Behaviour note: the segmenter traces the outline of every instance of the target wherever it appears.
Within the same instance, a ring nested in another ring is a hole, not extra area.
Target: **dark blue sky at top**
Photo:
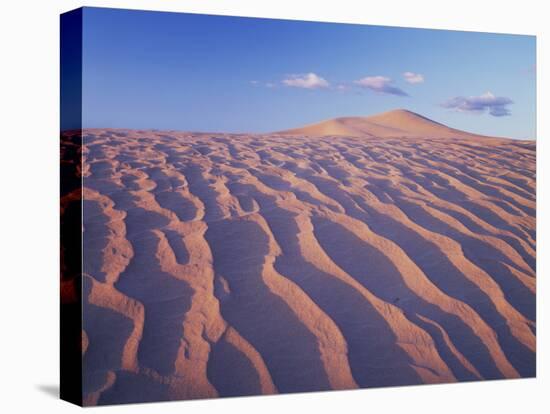
[[[398,108],[406,108],[453,127],[479,133],[520,138],[536,138],[535,38],[531,36],[510,35],[250,18],[93,8],[85,8],[83,22],[83,126],[90,127],[150,128],[196,131],[265,132],[290,128],[338,116],[363,116]],[[324,81],[306,88],[287,80],[303,79],[310,72]],[[408,83],[403,75],[404,71],[422,75],[423,82]],[[368,78],[362,86],[357,80]]]

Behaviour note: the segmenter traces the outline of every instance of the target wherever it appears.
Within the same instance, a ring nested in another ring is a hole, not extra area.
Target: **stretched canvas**
[[[533,377],[536,369],[536,130],[535,37],[530,36],[84,7],[61,15],[61,397],[80,406],[319,391]]]

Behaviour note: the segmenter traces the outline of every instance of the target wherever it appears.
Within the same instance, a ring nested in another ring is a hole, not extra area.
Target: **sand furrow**
[[[307,136],[284,133],[260,135],[117,130],[86,130],[83,138],[84,288],[85,388],[87,405],[142,401],[261,394],[534,376],[535,372],[536,216],[535,144],[488,138],[483,141],[447,128],[443,137],[431,135],[433,125],[423,124],[427,135],[403,138],[403,129],[390,127],[383,118],[369,123],[364,135]],[[353,120],[343,119],[334,131],[357,131]],[[68,194],[64,206],[78,199]]]
[[[470,312],[465,316],[466,309],[448,298],[443,299],[443,293],[424,284],[431,283],[416,277],[411,280],[413,274],[419,272],[419,269],[413,270],[407,262],[409,259],[388,242],[378,248],[365,241],[368,229],[356,233],[352,230],[357,224],[349,223],[347,227],[325,219],[318,219],[314,224],[317,237],[325,250],[339,266],[383,300],[391,303],[407,312],[424,314],[430,319],[438,321],[452,337],[456,347],[472,362],[485,378],[499,378],[503,375],[515,375],[515,370],[509,364],[495,340],[491,340],[493,333]],[[405,272],[403,266],[408,267]]]
[[[230,327],[218,341],[212,347],[208,362],[208,377],[220,396],[236,396],[264,394],[273,394],[278,392],[274,384],[268,369],[262,357],[235,329]],[[232,375],[228,376],[229,371]]]
[[[210,222],[206,237],[212,251],[215,272],[221,294],[217,294],[223,316],[262,356],[278,389],[283,392],[292,390],[299,391],[329,388],[329,380],[322,360],[317,338],[297,316],[285,301],[271,290],[266,279],[274,275],[266,259],[274,247],[272,241],[259,223],[249,217],[242,219]],[[228,238],[233,242],[228,244],[223,241]]]
[[[391,329],[403,329],[414,332],[415,328],[405,324],[390,326],[378,309],[385,306],[362,286],[358,284],[349,276],[332,268],[329,273],[320,269],[326,269],[329,258],[319,259],[324,253],[314,236],[313,226],[307,215],[294,213],[283,208],[275,207],[263,213],[279,244],[282,248],[282,254],[278,256],[274,266],[278,271],[298,284],[337,324],[346,339],[351,367],[355,377],[361,386],[374,386],[382,381],[404,384],[411,383],[418,375],[414,370],[415,363],[430,366],[435,375],[430,380],[434,382],[452,380],[452,376],[443,362],[433,355],[431,361],[419,361],[404,349],[400,351],[398,338]],[[419,332],[417,340],[420,346],[430,347],[429,340]],[[394,351],[380,355],[381,346]],[[401,353],[401,359],[396,358]],[[388,360],[384,359],[387,354]]]

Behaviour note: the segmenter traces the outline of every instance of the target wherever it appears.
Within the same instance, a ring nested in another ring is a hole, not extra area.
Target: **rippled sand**
[[[87,405],[385,386],[534,376],[535,370],[535,143],[527,141],[457,138],[392,138],[329,136],[199,134],[124,130],[85,130],[83,151],[84,287],[84,397]]]

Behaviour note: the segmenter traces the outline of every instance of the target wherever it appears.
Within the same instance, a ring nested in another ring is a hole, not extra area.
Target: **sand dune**
[[[198,398],[523,377],[535,375],[535,142],[477,138],[402,110],[366,118],[343,118],[309,127],[268,135],[210,134],[125,130],[84,130],[84,332],[84,385],[87,405]]]
[[[454,129],[410,111],[399,109],[371,116],[359,117],[341,117],[302,127],[277,132],[277,134],[286,135],[311,136],[341,136],[369,138],[403,138],[407,137],[422,138],[457,138],[468,139],[491,138]]]

